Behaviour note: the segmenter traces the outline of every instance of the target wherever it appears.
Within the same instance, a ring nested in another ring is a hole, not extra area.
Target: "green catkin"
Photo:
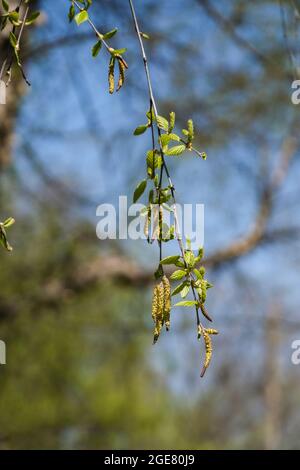
[[[163,284],[164,288],[164,320],[167,332],[170,328],[170,322],[171,302],[171,288],[170,283],[168,278],[164,275],[162,279]]]

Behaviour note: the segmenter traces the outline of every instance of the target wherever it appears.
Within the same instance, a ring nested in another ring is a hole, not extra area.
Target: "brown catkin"
[[[164,275],[162,279],[163,284],[164,288],[164,319],[166,327],[166,330],[169,331],[170,327],[170,322],[171,302],[171,288],[170,283],[168,278]]]
[[[113,94],[115,86],[114,74],[115,64],[115,59],[116,58],[112,57],[109,64],[109,73],[108,77],[109,85],[109,93],[112,94]]]
[[[128,65],[127,63],[121,55],[117,54],[114,56],[123,64],[124,68],[128,69]]]
[[[124,62],[119,59],[118,58],[119,72],[119,77],[117,89],[117,92],[121,89],[125,81],[125,67]]]

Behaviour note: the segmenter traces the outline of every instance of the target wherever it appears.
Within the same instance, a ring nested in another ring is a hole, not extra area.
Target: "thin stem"
[[[19,33],[17,37],[17,39],[16,50],[19,51],[21,39],[22,37],[29,11],[30,7],[28,6],[27,6],[23,17]],[[11,81],[11,71],[13,60],[13,58],[11,58],[10,63],[7,70],[8,78],[6,85],[8,87]],[[27,79],[24,72],[23,68],[21,64],[19,64],[19,67],[21,71],[23,78],[30,87],[30,84]],[[21,5],[22,5],[22,1],[21,0],[18,8],[20,9]],[[14,27],[13,32],[15,32],[15,28]]]
[[[152,108],[154,113],[159,140],[160,150],[162,161],[158,191],[159,191],[159,207],[160,205],[160,193],[163,176],[163,171],[165,170],[169,183],[173,201],[173,207],[175,231],[181,254],[183,258],[186,267],[187,267],[184,256],[185,255],[185,251],[181,236],[176,206],[175,188],[172,182],[168,168],[166,163],[164,154],[161,143],[161,131],[157,123],[158,111],[157,105],[155,100],[149,67],[141,32],[134,7],[133,0],[129,0],[129,3],[133,19],[134,25],[138,38],[142,54],[146,76],[150,100],[150,111],[152,116]],[[186,277],[190,280],[193,296],[195,301],[198,302],[194,286],[193,285],[193,277],[191,273]],[[199,314],[199,308],[198,303],[195,305],[197,322],[197,326],[203,327],[200,321]],[[160,256],[161,261],[162,253],[161,240],[159,240]],[[153,129],[153,124],[151,121],[151,126]]]
[[[96,35],[101,41],[108,51],[110,54],[112,50],[108,44],[103,38],[103,36],[97,28],[94,23],[89,17],[87,21],[94,31]],[[76,0],[73,0],[73,4],[81,11],[85,10],[84,9],[84,8],[79,5]]]

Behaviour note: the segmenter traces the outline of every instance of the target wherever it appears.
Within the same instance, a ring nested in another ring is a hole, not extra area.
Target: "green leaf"
[[[175,117],[175,112],[171,112],[170,115],[169,125],[169,129],[168,130],[169,134],[172,133],[173,130],[175,126],[175,121],[176,115]]]
[[[114,29],[110,31],[103,35],[103,39],[105,39],[106,40],[111,38],[117,33],[118,29],[116,28],[114,28]]]
[[[177,270],[174,272],[173,273],[170,278],[172,280],[179,280],[186,276],[186,271],[182,270]]]
[[[191,251],[186,251],[184,257],[185,261],[188,266],[193,267],[195,263],[195,257],[193,252]]]
[[[168,133],[170,140],[171,140],[179,142],[180,140],[180,138],[177,134],[171,133],[169,135]]]
[[[173,290],[171,295],[174,296],[178,294],[183,290],[186,285],[186,282],[183,282],[180,284]]]
[[[147,180],[142,180],[138,185],[136,188],[134,192],[133,201],[134,203],[137,202],[140,197],[141,197],[145,190],[147,185]]]
[[[10,42],[11,46],[15,49],[17,45],[17,39],[14,33],[12,32],[10,32],[9,37]]]
[[[186,146],[184,145],[179,145],[171,148],[166,151],[165,154],[169,156],[179,156],[186,150]]]
[[[161,116],[157,116],[157,124],[159,128],[165,130],[163,131],[168,132],[169,126],[168,120],[165,118]]]
[[[190,290],[190,285],[185,285],[180,294],[182,298],[185,298],[188,294]]]
[[[75,16],[75,20],[78,26],[85,22],[89,19],[89,15],[87,11],[85,10],[83,10]]]
[[[162,147],[166,147],[169,144],[170,140],[171,140],[169,135],[168,134],[165,134],[161,135],[160,139]]]
[[[9,243],[7,239],[6,232],[2,223],[0,223],[0,244],[8,251],[12,251],[12,248]]]
[[[9,18],[13,24],[18,24],[19,18],[19,13],[17,11],[13,11],[9,13]]]
[[[134,134],[136,136],[143,134],[148,129],[148,125],[143,125],[139,126],[135,129]]]
[[[162,159],[160,153],[156,150],[151,150],[147,152],[147,160],[146,158],[147,166],[147,170],[148,176],[152,179],[154,178],[155,174],[154,170],[157,168],[160,168],[162,163]]]
[[[178,255],[174,256],[170,256],[165,258],[160,261],[160,264],[165,265],[175,264],[179,259],[181,257]]]
[[[190,143],[194,138],[194,125],[192,119],[189,119],[187,125],[188,123],[188,134],[190,135],[188,135]]]
[[[70,24],[73,20],[75,16],[76,12],[74,4],[73,3],[70,7],[68,15],[69,20]]]
[[[203,278],[203,277],[199,270],[198,269],[194,269],[193,271],[196,276],[198,280],[202,280]]]
[[[120,55],[124,54],[127,50],[127,48],[124,48],[120,49],[113,49],[112,54],[115,55]]]
[[[102,41],[100,40],[93,46],[92,51],[92,55],[93,57],[97,57],[102,47]]]
[[[6,12],[10,11],[9,10],[9,6],[7,2],[5,1],[7,0],[2,0],[2,4],[3,8],[5,11]]]
[[[34,12],[30,15],[26,21],[26,23],[25,23],[27,26],[33,24],[40,15],[40,13],[41,12],[37,11],[35,12]]]
[[[149,40],[150,38],[150,37],[147,33],[141,32],[140,33],[141,37],[144,39]]]
[[[181,301],[177,303],[173,306],[176,307],[182,306],[185,307],[191,307],[196,305],[199,303],[196,301]]]
[[[10,227],[11,226],[15,223],[15,219],[11,217],[7,219],[3,222],[3,226],[6,228]]]

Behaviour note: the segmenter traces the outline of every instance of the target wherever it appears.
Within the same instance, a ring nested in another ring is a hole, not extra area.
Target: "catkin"
[[[159,287],[155,286],[153,291],[152,306],[152,316],[154,323],[156,323],[156,319],[158,311],[158,288]]]
[[[204,339],[205,347],[205,360],[203,368],[201,373],[201,377],[203,377],[207,368],[208,368],[211,361],[212,355],[212,341],[210,336],[208,333],[208,331],[203,328],[202,330],[202,334]]]
[[[112,57],[109,64],[109,73],[108,77],[109,85],[109,93],[112,94],[113,94],[115,86],[114,72],[115,66],[115,59],[116,58]]]
[[[163,284],[164,288],[164,320],[167,332],[170,328],[170,322],[171,302],[171,288],[170,283],[168,278],[164,275],[162,279]]]
[[[117,91],[119,91],[122,87],[124,83],[125,79],[125,66],[123,61],[119,59],[118,58],[119,72],[119,78],[118,82]]]
[[[164,318],[163,314],[164,312],[164,287],[162,282],[155,288],[156,292],[155,296],[156,300],[156,304],[157,306],[155,310],[155,323],[154,338],[153,342],[156,343],[160,335],[161,330],[163,326]]]
[[[206,329],[206,332],[210,335],[217,335],[218,333],[218,331],[214,329]]]

